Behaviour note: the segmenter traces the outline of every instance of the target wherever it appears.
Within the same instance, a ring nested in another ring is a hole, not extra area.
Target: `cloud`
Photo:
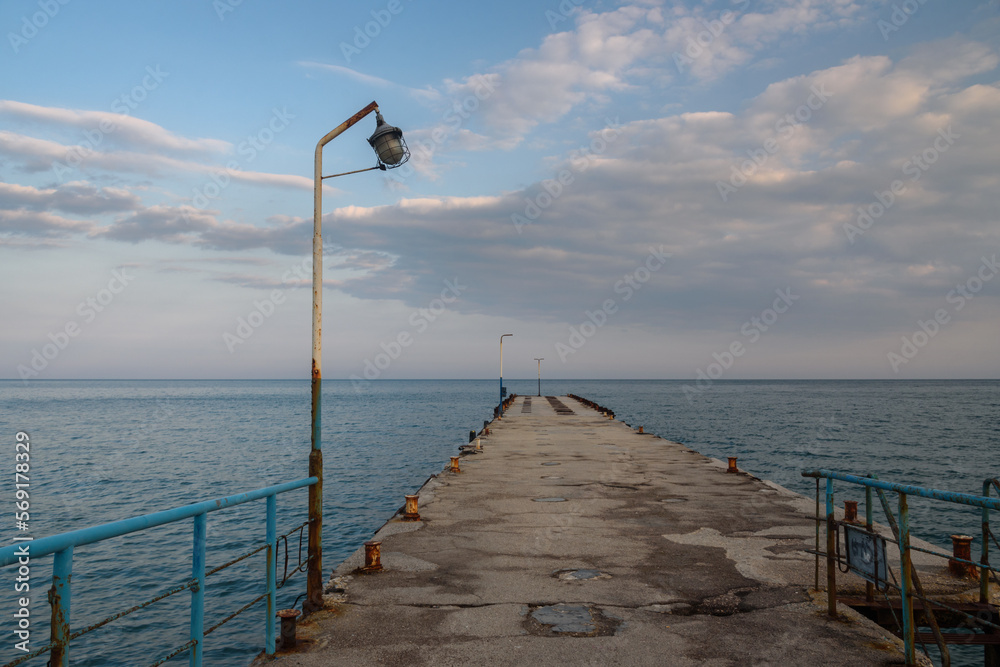
[[[215,250],[234,251],[263,248],[279,254],[300,255],[309,253],[311,241],[311,220],[282,218],[273,218],[262,226],[219,219],[217,210],[204,210],[189,206],[157,205],[139,209],[108,224],[91,229],[90,235],[95,238],[133,243],[152,241],[193,246]]]
[[[179,136],[152,122],[123,114],[99,111],[47,107],[11,100],[0,100],[0,114],[61,127],[77,129],[94,134],[97,144],[106,140],[110,143],[129,147],[134,150],[164,150],[188,153],[226,153],[233,147],[228,142],[212,139],[191,139]]]
[[[235,181],[259,185],[310,190],[314,187],[313,179],[305,176],[229,169],[221,165],[174,158],[165,155],[122,151],[102,151],[86,145],[67,146],[51,140],[39,139],[6,131],[0,131],[0,153],[17,160],[25,171],[32,173],[54,170],[56,177],[65,178],[83,171],[101,170],[120,173],[159,176],[166,172],[207,175],[225,172]]]
[[[457,100],[475,94],[485,76],[491,77],[499,89],[483,106],[483,120],[498,139],[506,140],[511,147],[517,144],[534,128],[542,123],[556,121],[576,106],[593,97],[630,88],[624,70],[640,57],[649,53],[651,44],[658,39],[654,31],[641,26],[658,12],[635,7],[627,7],[603,14],[579,13],[575,30],[548,35],[537,49],[525,49],[517,57],[498,66],[496,71],[445,82],[446,93]]]
[[[524,49],[517,57],[496,66],[492,71],[443,82],[446,93],[456,99],[472,94],[483,76],[491,76],[500,90],[483,105],[482,116],[493,144],[513,149],[538,125],[555,122],[583,105],[607,106],[613,92],[640,91],[647,85],[662,88],[685,76],[700,82],[711,81],[749,63],[761,50],[788,36],[824,30],[860,20],[865,6],[849,0],[818,4],[807,0],[788,0],[770,3],[762,10],[746,1],[710,10],[700,5],[691,8],[678,4],[666,11],[659,7],[645,7],[637,3],[603,13],[585,10],[574,13],[574,29],[547,35],[537,49]]]
[[[991,166],[1000,152],[1000,119],[990,112],[1000,99],[1000,86],[979,84],[962,87],[952,76],[982,71],[992,61],[980,47],[957,44],[951,66],[917,77],[909,60],[895,63],[881,56],[853,58],[838,66],[771,84],[737,114],[722,112],[685,113],[629,123],[584,170],[568,159],[552,168],[552,179],[563,169],[574,177],[556,198],[540,184],[498,197],[405,199],[390,207],[338,209],[327,216],[345,245],[388,253],[399,258],[372,277],[343,283],[342,288],[361,298],[398,298],[397,285],[413,285],[410,303],[418,304],[446,273],[469,277],[473,285],[458,307],[469,312],[516,312],[525,317],[573,321],[604,298],[615,298],[615,286],[661,244],[674,256],[637,296],[645,304],[619,319],[682,329],[736,326],[775,289],[793,286],[809,294],[813,306],[802,327],[827,332],[860,325],[876,333],[914,322],[926,301],[939,300],[979,262],[983,249],[999,247],[1000,235],[991,193],[1000,188],[1000,177]],[[862,238],[851,244],[844,228],[897,179],[906,186],[889,211]],[[778,148],[726,202],[716,187],[769,138],[778,139]],[[805,106],[818,89],[831,93],[825,102],[782,132],[774,124]],[[936,161],[920,172],[902,172],[907,161],[928,151]],[[517,234],[510,215],[526,216],[530,204],[541,214]],[[941,153],[933,143],[949,128],[959,137]]]
[[[108,187],[98,188],[86,182],[72,182],[55,188],[41,189],[33,187],[0,182],[0,208],[28,208],[41,211],[55,209],[66,212],[89,215],[129,210],[140,206],[140,199],[125,189]]]
[[[368,86],[400,90],[420,101],[433,102],[440,100],[441,96],[440,92],[430,87],[419,89],[406,86],[378,77],[362,73],[348,67],[310,61],[299,61],[298,65],[303,67],[319,69],[350,78]]]
[[[0,233],[15,236],[25,236],[63,238],[71,234],[85,233],[94,229],[94,224],[87,221],[72,220],[43,211],[35,211],[23,210],[0,210]]]
[[[404,198],[392,206],[339,208],[324,215],[324,226],[337,228],[327,283],[362,299],[395,299],[417,307],[439,290],[442,278],[458,278],[471,286],[455,309],[470,314],[513,312],[526,319],[574,323],[608,297],[623,303],[622,283],[655,250],[673,255],[616,317],[619,324],[692,332],[733,328],[767,303],[775,289],[790,287],[803,292],[801,335],[818,335],[856,326],[875,335],[912,322],[928,299],[938,299],[978,261],[983,249],[1000,245],[992,193],[1000,189],[1000,177],[991,166],[1000,150],[1000,121],[993,112],[1000,100],[1000,87],[978,83],[964,86],[953,78],[957,73],[982,73],[991,61],[987,49],[955,42],[950,66],[921,74],[907,58],[895,63],[883,56],[853,57],[842,64],[770,84],[738,112],[708,111],[678,113],[630,122],[612,131],[596,126],[588,139],[601,149],[588,157],[568,154],[552,166],[550,178],[515,192],[477,197],[421,196]],[[266,248],[280,255],[307,256],[312,221],[284,215],[257,225],[220,219],[218,212],[169,205],[138,209],[93,229],[50,225],[48,234],[86,232],[97,238],[129,242],[158,241],[231,252]],[[906,183],[890,209],[853,244],[844,229],[896,179]],[[947,126],[959,137],[915,180],[902,171],[907,160],[931,147]],[[777,148],[746,175],[746,182],[724,200],[717,187],[773,139]],[[253,288],[273,284],[275,279],[241,273],[219,278]],[[511,216],[531,219],[518,233]],[[568,182],[557,182],[559,172],[570,175]]]
[[[798,336],[834,337],[843,330],[877,337],[910,325],[979,263],[983,250],[1000,246],[993,195],[1000,187],[995,161],[1000,151],[1000,85],[962,80],[994,71],[999,60],[989,46],[953,38],[914,49],[908,57],[854,56],[837,65],[769,84],[739,110],[668,111],[609,130],[595,126],[585,142],[601,148],[588,156],[564,154],[552,163],[549,177],[517,191],[477,197],[411,196],[384,207],[341,207],[323,216],[338,246],[328,261],[327,284],[360,299],[392,299],[418,308],[439,292],[442,278],[457,279],[470,286],[453,309],[466,314],[516,313],[522,319],[576,324],[608,298],[622,306],[615,326],[685,333],[732,331],[772,301],[775,289],[791,288],[803,296],[795,311],[806,315],[784,325]],[[280,256],[308,256],[312,221],[284,215],[255,224],[224,219],[218,211],[171,205],[141,206],[125,191],[72,183],[56,188],[0,187],[7,230],[53,240],[83,234],[108,241],[169,243],[230,253],[267,249]],[[627,90],[634,49],[663,49],[655,10],[580,15],[576,31],[549,36],[544,46],[493,72],[497,96],[484,101],[483,113],[510,116],[452,132],[448,139],[471,150],[515,140],[547,117],[527,102],[549,84],[555,105],[546,111],[557,116],[602,90]],[[861,238],[850,239],[844,230],[898,180],[905,186]],[[65,147],[0,132],[0,145],[23,151],[25,162]],[[625,301],[625,283],[654,251],[673,255]],[[252,288],[275,286],[279,279],[240,270],[213,278]],[[311,187],[310,179],[251,173],[243,177],[275,185]],[[204,173],[208,166],[169,157],[158,168]],[[48,213],[62,205],[61,211],[104,216],[101,222],[80,222]],[[913,177],[904,166],[933,149],[935,159]],[[532,92],[506,92],[518,75],[539,84]],[[751,166],[725,198],[718,189],[748,162]],[[615,39],[648,30],[650,42],[627,45]],[[471,93],[472,78],[446,86],[449,94]],[[130,155],[110,152],[94,158],[125,165]],[[933,148],[943,131],[956,137],[945,148]],[[947,57],[932,67],[926,59],[936,49]],[[851,16],[855,6],[841,2],[841,14]],[[529,220],[519,231],[511,216]],[[414,144],[432,137],[414,132]],[[790,18],[777,27],[793,30]],[[604,70],[596,57],[606,51]]]

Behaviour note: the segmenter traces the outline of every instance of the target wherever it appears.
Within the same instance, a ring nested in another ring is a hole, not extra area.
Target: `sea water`
[[[9,545],[16,533],[40,537],[307,477],[310,431],[309,382],[301,381],[0,381],[0,467],[4,456],[13,482],[16,432],[25,430],[31,437],[31,519],[28,533],[18,533],[13,524],[14,485],[9,483],[10,520],[0,524],[0,540]],[[978,494],[984,478],[1000,476],[1000,381],[741,381],[702,383],[671,381],[542,381],[542,394],[576,393],[615,410],[617,418],[715,457],[738,456],[738,467],[812,497],[815,482],[800,475],[802,469],[823,468],[859,474],[877,473],[881,479]],[[327,572],[368,538],[429,475],[439,472],[472,430],[480,429],[500,397],[499,381],[380,381],[364,384],[326,380],[323,395],[324,501],[324,568]],[[190,575],[192,520],[186,520],[75,550],[71,626],[83,627],[185,581]],[[73,665],[145,665],[186,641],[190,594],[184,591],[72,642]],[[260,501],[208,515],[208,567],[214,567],[255,547],[264,537],[264,503]],[[205,622],[214,624],[262,592],[265,565],[260,553],[208,578]],[[263,648],[264,606],[259,604],[206,638],[205,665],[244,665]],[[916,500],[910,503],[914,534],[949,549],[951,533],[979,534],[977,512],[944,503]],[[48,640],[46,590],[50,584],[51,556],[32,561],[32,646]],[[281,534],[306,520],[305,489],[278,497],[278,530]],[[301,573],[279,592],[279,608],[300,605],[305,580]],[[13,570],[5,568],[1,614],[9,620],[14,609]],[[506,380],[510,392],[535,395],[537,380]],[[1,661],[17,658],[12,631],[0,647]],[[857,489],[838,483],[838,505],[844,498],[863,499]],[[298,536],[289,537],[291,568],[297,562]],[[45,665],[45,656],[26,664]],[[285,563],[279,550],[279,576]]]

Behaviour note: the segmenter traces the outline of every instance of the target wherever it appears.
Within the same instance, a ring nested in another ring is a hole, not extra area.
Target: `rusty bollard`
[[[454,473],[460,473],[459,462],[459,456],[450,457],[451,462],[449,470]]]
[[[277,612],[277,617],[280,618],[280,646],[284,649],[294,648],[297,644],[296,633],[297,617],[302,613],[296,609],[284,609]]]
[[[846,500],[844,501],[845,509],[845,521],[849,523],[859,523],[857,514],[858,510],[858,501]]]
[[[950,535],[953,545],[953,557],[971,561],[971,544],[973,537],[966,535],[956,535]],[[978,579],[979,573],[977,568],[973,565],[955,560],[949,559],[948,563],[950,572],[955,576],[960,577],[967,577]]]
[[[727,473],[738,473],[739,471],[737,467],[737,457],[728,457],[728,464]]]
[[[364,542],[365,550],[365,565],[361,571],[365,573],[373,573],[381,571],[383,568],[380,561],[380,551],[381,541],[372,540]]]
[[[643,434],[644,432],[644,430],[642,426],[639,426],[638,428],[638,432],[639,434]]]
[[[405,510],[403,516],[403,521],[417,521],[421,519],[418,512],[418,495],[405,495]]]

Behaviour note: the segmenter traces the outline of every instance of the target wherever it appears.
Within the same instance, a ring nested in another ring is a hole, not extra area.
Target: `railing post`
[[[207,526],[207,513],[202,513],[194,516],[192,568],[192,578],[196,581],[192,588],[190,626],[190,639],[193,643],[190,652],[190,667],[201,667],[203,656],[204,624],[205,573]]]
[[[989,509],[983,506],[982,511],[982,531],[980,581],[980,603],[989,603],[989,579],[990,571],[987,569],[989,564],[989,542],[990,538],[989,519]],[[983,483],[983,497],[990,497],[990,490],[993,480],[987,478]]]
[[[873,529],[873,525],[872,488],[866,485],[865,490],[865,514],[866,528],[870,533]],[[871,602],[874,600],[874,584],[870,581],[866,581],[866,601]]]
[[[69,667],[70,618],[71,610],[71,583],[73,559],[73,547],[70,546],[54,554],[52,587],[50,592],[51,616],[50,638],[52,643],[50,664],[54,667]]]
[[[837,601],[836,578],[837,566],[835,562],[836,540],[834,505],[833,478],[826,478],[827,551],[827,581],[828,615],[832,618],[837,618]]]
[[[266,583],[267,593],[265,639],[267,655],[275,655],[276,589],[276,495],[271,495],[266,497],[266,541],[267,545],[266,552],[267,561],[266,566]]]
[[[903,624],[903,634],[906,666],[915,665],[915,645],[912,588],[912,571],[907,494],[899,492],[899,544],[901,560],[901,574],[902,582],[901,593]]]
[[[818,593],[820,589],[820,569],[819,560],[820,538],[820,484],[819,477],[815,477],[815,547],[814,549],[816,553],[814,557],[814,590]]]

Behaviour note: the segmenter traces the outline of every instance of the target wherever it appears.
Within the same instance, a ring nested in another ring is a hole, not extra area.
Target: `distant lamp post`
[[[309,513],[307,593],[303,608],[306,613],[323,607],[322,554],[322,528],[323,468],[321,441],[321,382],[322,280],[322,181],[328,178],[378,169],[383,170],[400,166],[409,159],[409,152],[403,139],[401,130],[385,123],[377,104],[373,101],[322,138],[316,146],[314,168],[314,204],[312,334],[312,371],[311,376],[312,414],[311,452],[309,459],[309,476],[319,478],[317,484],[309,487]],[[377,154],[378,164],[374,167],[325,176],[322,175],[322,151],[324,146],[373,111],[376,113],[376,129],[368,141]]]
[[[502,418],[503,410],[504,391],[503,382],[503,362],[502,353],[503,337],[513,336],[514,335],[509,333],[501,335],[500,340],[500,399],[499,414]]]
[[[544,360],[544,358],[534,358],[538,363],[538,394],[539,398],[541,396],[540,387],[540,361]]]

